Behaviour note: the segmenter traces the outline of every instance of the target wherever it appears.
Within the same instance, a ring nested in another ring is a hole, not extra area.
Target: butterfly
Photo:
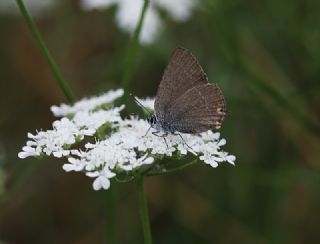
[[[215,84],[209,83],[207,76],[193,54],[187,49],[179,47],[174,52],[165,70],[158,88],[155,100],[154,110],[154,114],[146,118],[151,128],[156,129],[152,134],[157,135],[162,131],[166,136],[168,133],[177,134],[177,132],[193,134],[204,132],[214,128],[219,129],[226,114],[225,101],[221,89]]]

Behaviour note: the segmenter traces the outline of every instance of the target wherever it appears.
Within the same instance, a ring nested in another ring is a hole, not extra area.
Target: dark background
[[[204,164],[199,164],[173,175],[148,178],[146,182],[154,243],[318,243],[320,236],[320,130],[319,126],[320,84],[320,1],[278,0],[253,1],[249,0],[203,0],[186,23],[175,23],[163,13],[164,28],[158,39],[151,45],[140,47],[130,90],[138,96],[154,96],[164,68],[175,46],[184,46],[196,55],[211,81],[217,82],[224,92],[229,112],[221,130],[222,136],[227,139],[226,151],[237,156],[235,167],[225,163],[214,169]],[[91,179],[79,173],[65,173],[61,167],[64,161],[49,158],[41,161],[31,158],[24,160],[18,159],[17,155],[26,140],[26,133],[41,129],[49,129],[54,119],[49,109],[51,105],[66,102],[37,46],[19,13],[11,14],[0,12],[0,194],[0,243],[106,243],[106,191],[93,192]],[[120,87],[131,37],[119,29],[114,21],[115,7],[104,11],[82,12],[77,1],[57,1],[56,6],[42,14],[36,22],[63,75],[79,98],[100,93],[109,89]],[[142,243],[142,233],[138,211],[137,191],[133,183],[111,185],[111,189],[116,200],[115,209],[117,243]]]

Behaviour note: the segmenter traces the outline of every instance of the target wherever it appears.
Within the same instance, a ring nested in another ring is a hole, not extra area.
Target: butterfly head
[[[148,117],[147,120],[147,121],[150,125],[150,126],[154,128],[157,123],[157,120],[155,115],[152,115]]]

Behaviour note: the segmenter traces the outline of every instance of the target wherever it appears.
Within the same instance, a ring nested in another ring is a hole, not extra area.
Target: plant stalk
[[[114,244],[116,243],[115,236],[115,225],[114,206],[114,198],[113,191],[112,189],[108,189],[110,190],[106,191],[106,208],[107,225],[106,223],[107,231],[107,243],[110,244]]]
[[[148,211],[147,203],[144,190],[144,182],[143,177],[139,177],[136,182],[138,191],[139,199],[140,216],[142,224],[143,230],[144,240],[144,244],[152,244],[152,240],[150,224],[149,216]]]
[[[129,51],[126,66],[123,77],[122,82],[122,86],[125,92],[124,97],[124,99],[127,99],[129,93],[128,92],[129,87],[131,78],[132,76],[133,70],[135,63],[138,49],[139,45],[139,41],[140,35],[144,20],[145,14],[149,4],[149,0],[144,0],[144,3],[141,11],[140,18],[136,27],[134,33],[131,45]]]
[[[34,22],[32,17],[29,12],[24,3],[23,0],[16,0],[16,2],[23,16],[25,21],[31,32],[39,47],[41,52],[46,59],[47,62],[60,88],[64,94],[68,102],[72,103],[75,101],[75,97],[68,84],[63,78],[57,66],[46,45],[39,31]]]

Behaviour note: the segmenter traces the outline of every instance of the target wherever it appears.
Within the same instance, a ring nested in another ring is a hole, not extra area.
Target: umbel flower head
[[[93,186],[95,190],[110,188],[110,179],[114,177],[119,180],[132,179],[136,174],[164,173],[167,169],[162,159],[171,157],[182,159],[193,157],[215,168],[220,163],[225,161],[233,165],[236,158],[221,149],[226,143],[226,139],[220,139],[220,133],[209,131],[197,135],[191,134],[181,134],[182,138],[178,136],[169,134],[166,138],[167,145],[162,138],[147,132],[150,127],[146,120],[133,116],[126,118],[121,117],[120,113],[123,109],[124,105],[117,107],[113,106],[113,102],[124,94],[122,89],[110,91],[97,97],[86,98],[72,105],[63,104],[59,106],[52,106],[51,109],[55,116],[63,117],[53,122],[51,130],[40,131],[35,134],[28,133],[29,139],[18,156],[21,158],[50,156],[60,158],[67,158],[63,168],[66,172],[74,171],[83,173],[89,177],[94,178]],[[149,98],[139,101],[148,108],[153,109],[154,100]]]
[[[197,1],[193,0],[149,0],[150,4],[145,16],[145,20],[142,28],[141,35],[140,39],[143,44],[149,44],[153,42],[156,38],[162,28],[162,24],[160,15],[159,10],[166,12],[174,21],[181,22],[186,21],[190,17],[195,6]],[[133,33],[137,25],[140,15],[144,0],[81,0],[81,5],[84,10],[100,9],[104,9],[108,8],[113,5],[117,5],[116,19],[118,26],[126,32]]]

